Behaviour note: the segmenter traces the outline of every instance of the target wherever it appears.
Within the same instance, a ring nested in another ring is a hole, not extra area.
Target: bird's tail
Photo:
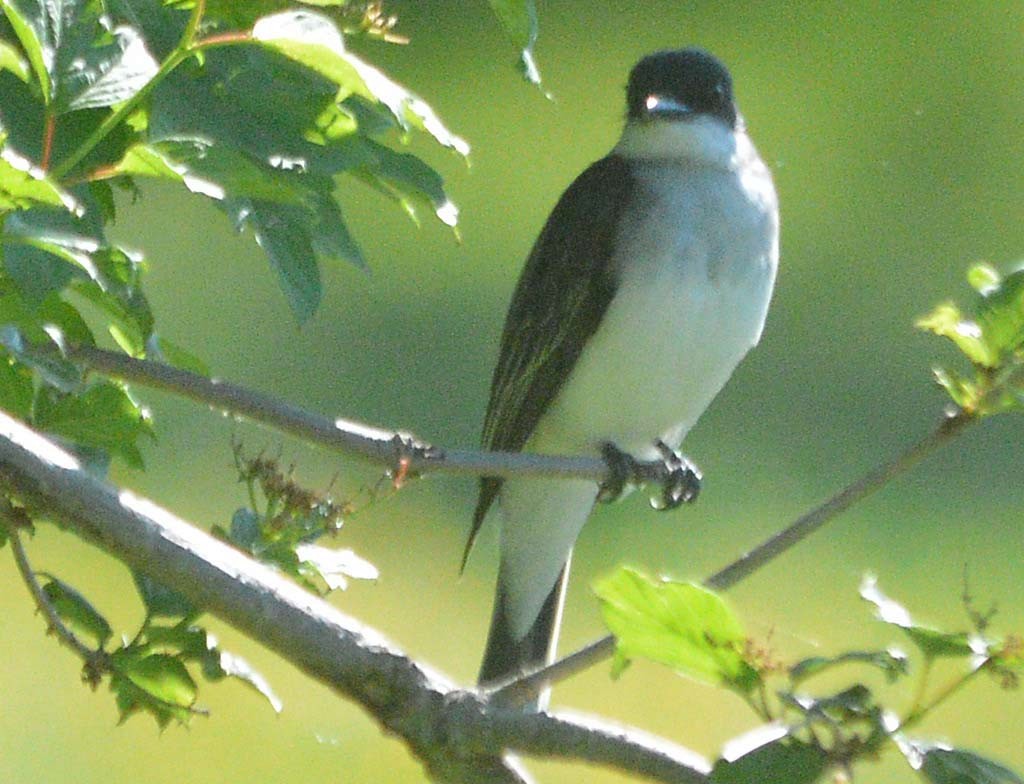
[[[490,629],[478,680],[481,686],[492,685],[550,663],[554,657],[570,563],[568,559],[562,569],[538,616],[525,635],[519,639],[513,635],[505,614],[505,599],[500,577],[496,592]],[[516,700],[516,704],[542,711],[546,706],[550,688],[542,688],[527,696],[524,702],[521,698]]]

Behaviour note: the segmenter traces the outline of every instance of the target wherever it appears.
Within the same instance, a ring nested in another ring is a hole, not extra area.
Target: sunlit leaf
[[[699,585],[662,580],[657,582],[630,568],[621,568],[610,576],[596,583],[594,589],[600,601],[605,622],[616,637],[616,661],[612,672],[621,672],[630,659],[642,657],[664,664],[689,677],[747,692],[759,682],[759,674],[743,657],[747,639],[737,618],[719,596]]]
[[[330,590],[347,589],[347,579],[376,580],[379,576],[379,572],[373,564],[358,556],[350,549],[334,549],[312,544],[301,544],[294,549],[299,560],[309,564],[315,569],[318,576],[322,578]]]

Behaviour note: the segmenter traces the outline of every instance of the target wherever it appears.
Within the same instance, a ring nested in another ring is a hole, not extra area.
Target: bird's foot
[[[608,478],[600,484],[597,500],[602,503],[610,503],[622,497],[626,490],[628,485],[636,483],[639,466],[638,462],[629,454],[621,450],[611,442],[605,442],[601,448],[602,456],[608,466],[610,474]]]
[[[685,503],[693,502],[698,497],[702,482],[702,475],[699,469],[680,452],[672,449],[659,439],[655,445],[662,457],[666,473],[662,482],[662,495],[651,498],[650,502],[652,507],[657,510],[673,509]]]

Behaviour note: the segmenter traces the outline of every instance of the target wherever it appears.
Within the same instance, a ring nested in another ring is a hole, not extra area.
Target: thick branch
[[[401,737],[437,780],[462,783],[488,781],[521,784],[528,779],[504,753],[507,748],[543,756],[593,761],[663,782],[706,782],[707,763],[696,755],[662,741],[653,742],[634,731],[541,714],[519,714],[493,709],[476,693],[459,690],[447,678],[408,658],[384,637],[269,569],[145,499],[90,477],[68,453],[12,418],[0,412],[0,489],[28,504],[35,511],[57,518],[125,563],[186,596],[189,600],[267,646],[314,678],[362,705],[387,730]]]
[[[272,397],[229,382],[213,379],[156,362],[136,359],[123,354],[83,346],[69,349],[69,357],[103,374],[165,391],[253,421],[330,449],[361,457],[397,469],[402,462],[408,472],[441,472],[502,477],[525,476],[592,479],[601,483],[609,477],[606,461],[596,457],[566,457],[520,453],[502,453],[438,448],[419,442],[409,433],[382,429],[349,420],[333,419],[309,412]],[[665,478],[665,467],[661,462],[639,463],[636,480],[658,482]]]

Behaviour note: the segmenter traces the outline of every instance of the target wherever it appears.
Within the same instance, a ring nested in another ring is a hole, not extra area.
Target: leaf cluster
[[[918,327],[950,340],[970,363],[971,371],[969,375],[943,366],[935,369],[936,380],[946,391],[957,406],[970,413],[982,416],[1024,410],[1024,268],[1015,270],[1004,276],[988,264],[977,264],[968,269],[967,280],[976,293],[971,309],[966,312],[953,302],[942,303],[916,323]]]
[[[295,482],[293,468],[284,473],[276,460],[260,455],[250,458],[245,456],[240,444],[235,444],[235,459],[240,481],[246,484],[251,505],[235,511],[228,530],[216,525],[212,533],[262,561],[272,565],[310,589],[322,593],[346,588],[349,579],[373,580],[378,577],[378,569],[349,549],[328,548],[316,543],[325,536],[336,536],[354,505],[350,502],[337,502],[326,494],[309,490]]]
[[[417,133],[465,157],[469,146],[446,128],[428,104],[350,50],[350,37],[388,37],[395,21],[376,3],[215,3],[148,0],[3,1],[0,20],[0,406],[40,429],[62,437],[102,468],[112,455],[141,468],[140,439],[153,437],[147,413],[120,383],[86,378],[68,358],[72,346],[95,346],[105,333],[126,353],[201,369],[199,360],[159,334],[143,285],[145,265],[141,255],[111,242],[106,233],[116,215],[117,191],[138,195],[143,181],[164,180],[216,205],[239,231],[251,231],[277,275],[295,318],[302,323],[315,312],[321,297],[320,264],[340,260],[363,266],[366,262],[337,202],[340,189],[367,186],[388,196],[414,219],[423,206],[453,228],[458,215],[436,170],[403,147]]]
[[[952,694],[982,673],[989,674],[1002,688],[1015,688],[1024,672],[1024,650],[1018,635],[996,636],[988,633],[990,615],[981,615],[968,606],[972,629],[946,632],[915,622],[907,609],[882,593],[873,577],[864,580],[860,595],[874,606],[878,619],[899,629],[916,654],[918,677],[911,706],[901,714],[883,705],[871,687],[858,679],[837,691],[817,693],[812,681],[823,673],[857,667],[880,673],[887,684],[905,684],[913,672],[912,658],[897,647],[881,650],[851,650],[832,656],[817,656],[792,663],[779,662],[768,650],[745,635],[738,617],[719,596],[699,585],[668,580],[654,580],[632,569],[623,568],[594,585],[605,620],[617,641],[612,673],[619,676],[632,659],[642,658],[666,665],[681,675],[725,688],[741,696],[766,726],[727,745],[711,774],[711,782],[735,784],[770,780],[812,784],[836,769],[848,774],[857,762],[873,758],[889,748],[896,748],[914,771],[931,784],[985,784],[1024,781],[1011,771],[970,751],[913,737],[911,731]],[[932,686],[933,665],[939,658],[960,666],[953,680],[940,686]]]
[[[134,578],[147,611],[140,627],[130,639],[125,637],[119,645],[111,645],[113,631],[106,617],[78,591],[66,582],[52,575],[44,574],[43,593],[64,624],[75,634],[90,641],[92,653],[86,657],[82,678],[95,689],[107,678],[123,722],[136,714],[147,714],[153,717],[161,728],[174,721],[185,725],[193,715],[204,713],[196,704],[198,693],[197,674],[212,682],[231,677],[248,685],[264,696],[275,710],[280,711],[281,703],[263,677],[241,658],[221,649],[213,634],[194,623],[198,613],[184,597],[153,582],[138,572]]]

